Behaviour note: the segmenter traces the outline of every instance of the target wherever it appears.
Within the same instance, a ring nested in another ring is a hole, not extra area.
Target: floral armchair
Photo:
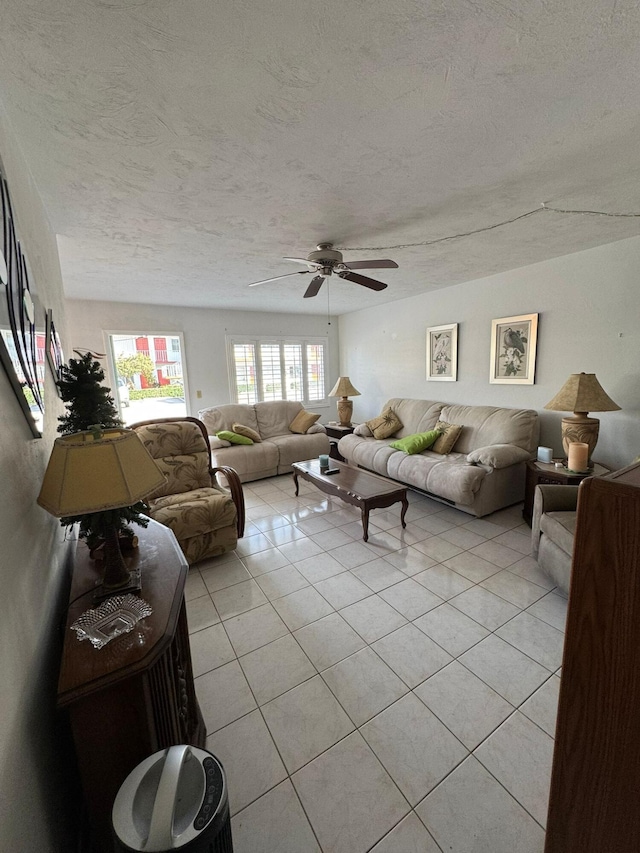
[[[139,434],[143,443],[167,478],[167,482],[146,499],[151,517],[173,530],[180,546],[190,564],[221,554],[236,547],[237,539],[243,537],[245,520],[244,499],[241,482],[235,469],[225,466],[211,469],[211,455],[208,435],[202,422],[192,416],[172,419],[158,419],[138,422],[130,426]],[[215,476],[218,472],[224,475],[229,489],[223,489],[217,482]]]

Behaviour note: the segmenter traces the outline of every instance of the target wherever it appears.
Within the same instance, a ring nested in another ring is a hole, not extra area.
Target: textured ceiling
[[[378,248],[433,240],[499,223],[546,203],[562,208],[640,212],[639,110],[640,104],[640,12],[636,0],[430,0],[270,0],[3,0],[0,33],[0,96],[57,233],[67,296],[77,298],[317,313],[327,312],[327,286],[316,299],[301,299],[309,277],[294,276],[250,289],[249,282],[298,270],[283,255],[306,256],[319,241],[334,241],[348,260],[391,256],[401,268],[371,273],[390,285],[379,294],[332,277],[330,311],[339,314],[506,270],[638,234],[640,220],[538,213],[518,222],[469,237],[414,248]]]

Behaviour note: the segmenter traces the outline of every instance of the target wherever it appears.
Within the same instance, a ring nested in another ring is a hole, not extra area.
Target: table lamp
[[[342,398],[337,401],[337,408],[339,420],[341,426],[350,427],[353,408],[353,403],[347,396],[359,396],[360,392],[356,390],[348,377],[339,377],[329,396]]]
[[[571,375],[553,399],[543,407],[548,410],[563,411],[573,411],[574,415],[562,418],[562,440],[564,450],[568,457],[569,444],[576,442],[588,444],[589,450],[589,462],[597,443],[600,423],[597,418],[588,417],[588,412],[615,411],[621,408],[607,395],[594,374],[587,374],[583,372]]]
[[[115,593],[140,588],[139,579],[133,578],[125,564],[120,550],[117,513],[110,517],[108,512],[132,505],[153,492],[166,482],[166,478],[143,444],[136,432],[120,428],[96,429],[59,437],[54,443],[37,503],[58,518],[81,515],[100,514],[105,537],[104,550],[104,575],[102,585],[96,592],[96,599]]]

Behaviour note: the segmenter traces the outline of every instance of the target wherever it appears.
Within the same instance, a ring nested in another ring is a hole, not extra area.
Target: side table
[[[526,463],[525,500],[522,514],[525,522],[531,527],[536,484],[545,484],[577,485],[586,478],[591,476],[600,477],[610,473],[610,469],[597,463],[593,463],[593,469],[584,473],[574,473],[564,467],[556,468],[554,462],[547,463],[531,460]]]
[[[101,565],[91,560],[85,542],[77,545],[58,686],[57,705],[68,713],[75,745],[80,777],[92,831],[92,851],[103,853],[112,850],[110,827],[111,807],[120,786],[130,771],[146,757],[163,748],[182,743],[203,747],[206,739],[206,730],[195,693],[184,597],[188,565],[171,530],[150,519],[148,528],[136,528],[140,548],[124,557],[128,567],[142,569],[141,597],[153,607],[153,614],[138,623],[134,630],[114,639],[101,649],[94,649],[88,641],[80,642],[70,627],[77,617],[93,606],[93,588],[101,573]]]
[[[337,424],[324,424],[328,436],[330,441],[330,458],[343,462],[346,461],[341,455],[338,450],[338,442],[341,438],[354,432],[355,426],[358,425],[344,426]]]

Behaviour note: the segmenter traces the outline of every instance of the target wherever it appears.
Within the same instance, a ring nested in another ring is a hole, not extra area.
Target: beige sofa
[[[532,519],[532,555],[537,561],[540,567],[564,592],[568,593],[570,582],[574,537],[577,518],[577,504],[579,487],[575,485],[555,485],[548,484],[536,486]]]
[[[321,454],[329,454],[330,444],[324,426],[318,423],[310,427],[306,434],[297,434],[290,431],[289,426],[298,412],[303,409],[302,403],[290,401],[272,401],[253,404],[230,404],[207,408],[199,411],[198,416],[204,423],[212,444],[212,466],[229,466],[235,469],[243,482],[291,472],[291,463],[316,458]],[[219,446],[220,442],[213,440],[218,432],[232,429],[234,423],[239,423],[258,432],[262,440],[251,445]]]
[[[350,463],[398,481],[468,513],[480,517],[523,500],[525,484],[525,461],[535,458],[539,435],[539,420],[537,411],[479,406],[453,405],[435,401],[392,398],[382,408],[392,407],[402,423],[402,429],[386,440],[356,434],[365,429],[344,437],[338,443],[339,452]],[[464,426],[451,454],[444,456],[428,450],[412,456],[389,446],[395,439],[434,429],[438,420]]]

